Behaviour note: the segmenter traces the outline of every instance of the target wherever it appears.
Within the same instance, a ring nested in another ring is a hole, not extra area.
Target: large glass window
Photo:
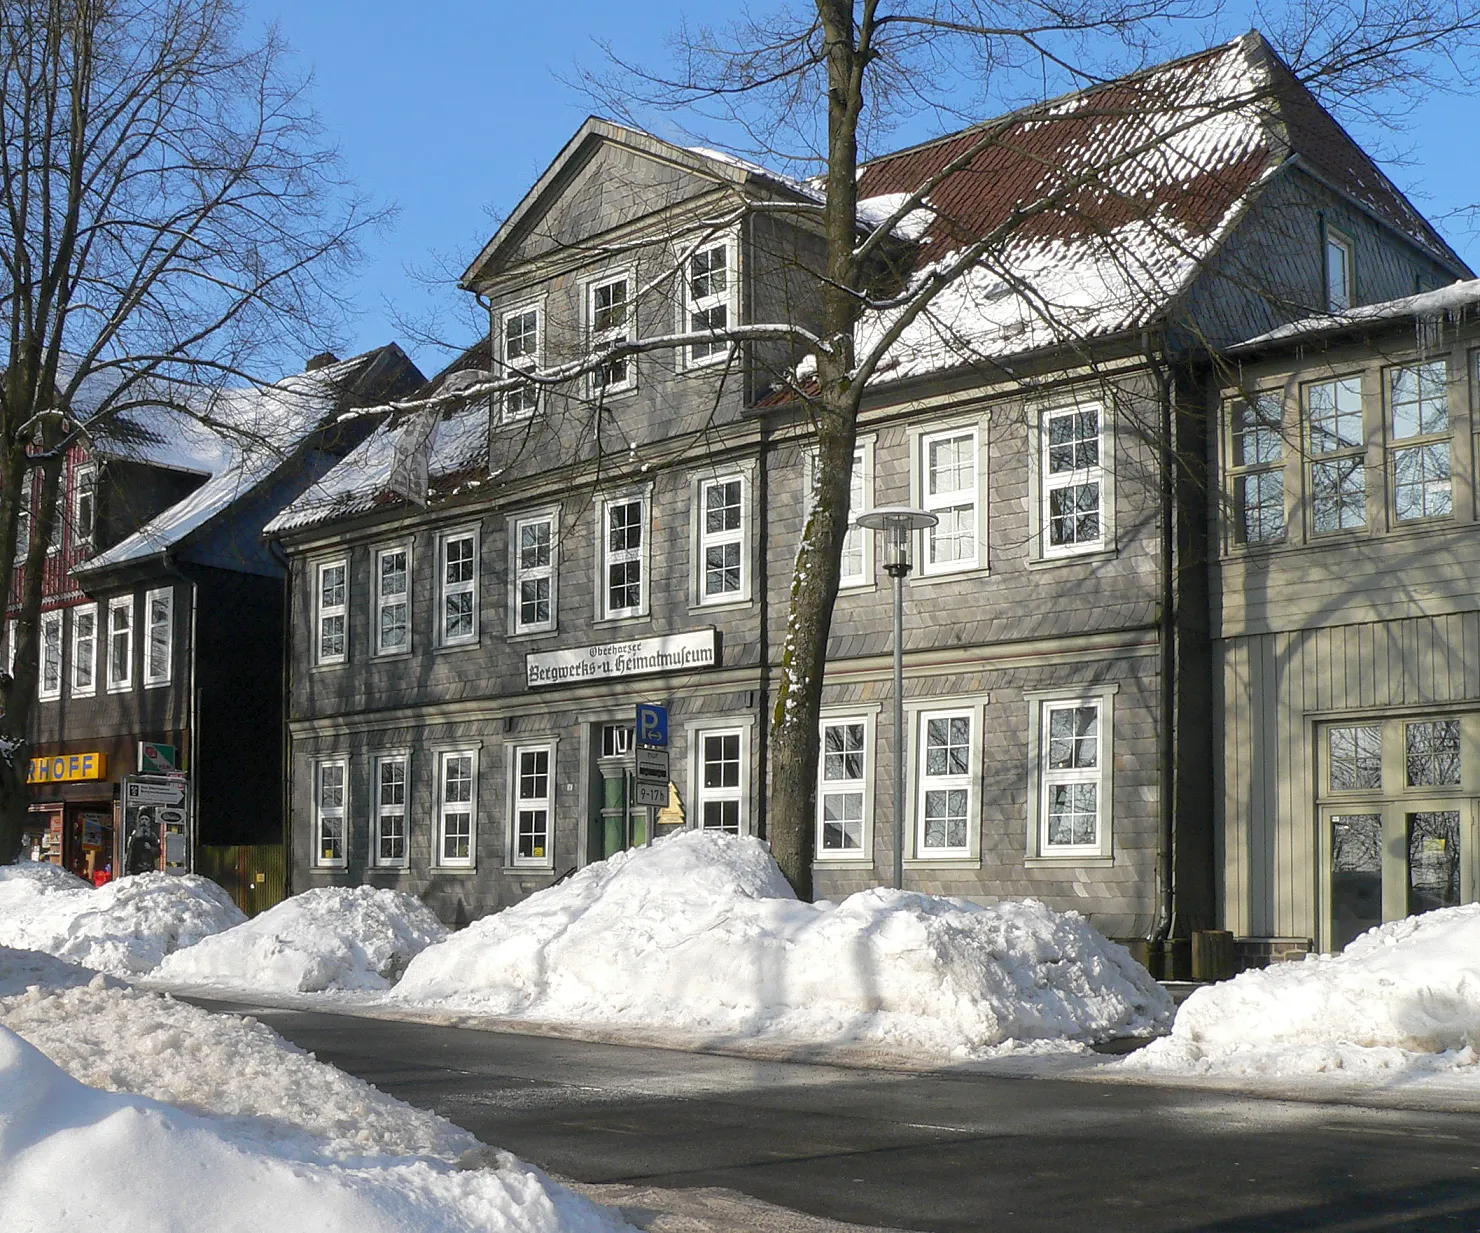
[[[1382,785],[1382,731],[1379,725],[1339,725],[1328,728],[1329,780],[1331,791],[1346,791],[1380,789]]]
[[[744,828],[744,803],[742,793],[744,740],[742,730],[698,732],[695,736],[699,756],[698,781],[699,824],[702,829],[723,831],[732,834],[741,834]]]
[[[471,644],[477,642],[477,535],[471,531],[446,533],[439,542],[439,622],[440,644],[446,646]]]
[[[322,664],[345,663],[347,652],[347,588],[348,560],[321,562],[316,569],[316,635],[317,663]]]
[[[1406,782],[1409,787],[1452,786],[1461,784],[1460,722],[1456,719],[1412,722],[1404,724],[1406,766]]]
[[[1317,534],[1366,527],[1366,474],[1361,382],[1357,376],[1306,385],[1304,392],[1308,429],[1311,520],[1311,532]]]
[[[438,828],[438,862],[444,866],[471,866],[473,862],[474,821],[476,810],[476,776],[477,756],[475,751],[442,752],[439,757]]]
[[[970,847],[970,827],[974,812],[973,757],[973,712],[922,712],[918,719],[918,749],[917,848],[921,855],[949,853],[965,854]]]
[[[546,865],[552,861],[551,840],[551,822],[553,814],[553,746],[516,747],[513,755],[515,800],[514,863]]]
[[[72,609],[72,672],[71,691],[74,696],[93,695],[96,687],[97,607],[94,603]]]
[[[979,562],[978,529],[979,489],[977,428],[922,435],[920,447],[922,469],[921,484],[922,508],[936,515],[939,522],[925,531],[921,573],[938,574],[977,566]]]
[[[1239,543],[1253,544],[1273,542],[1284,538],[1286,530],[1283,454],[1284,450],[1282,400],[1279,395],[1266,394],[1233,403],[1231,471],[1234,507],[1234,537]]]
[[[868,821],[866,814],[868,762],[866,723],[861,717],[824,721],[821,732],[820,777],[818,796],[818,852],[820,857],[864,854]]]
[[[702,565],[699,593],[700,603],[713,603],[742,598],[745,588],[745,532],[744,481],[739,475],[700,483],[700,558]]]
[[[410,549],[402,545],[378,550],[375,555],[376,567],[376,649],[379,654],[403,653],[410,649]]]
[[[1447,366],[1443,360],[1392,369],[1388,377],[1392,441],[1391,460],[1394,516],[1397,522],[1449,516],[1453,510],[1451,450]]]
[[[1041,452],[1044,543],[1044,555],[1062,555],[1102,547],[1104,542],[1103,507],[1103,473],[1100,414],[1098,407],[1049,410],[1044,416]]]
[[[375,861],[379,866],[403,867],[407,862],[407,805],[409,774],[409,758],[405,755],[388,755],[376,759]]]
[[[646,610],[645,565],[646,551],[646,500],[639,495],[605,501],[603,506],[602,525],[602,572],[601,589],[604,618],[614,618],[639,615]]]
[[[317,762],[315,769],[316,864],[323,866],[343,866],[346,862],[346,821],[347,763],[342,758]]]

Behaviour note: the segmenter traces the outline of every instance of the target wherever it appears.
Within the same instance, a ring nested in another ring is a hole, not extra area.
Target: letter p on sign
[[[668,744],[668,719],[666,707],[654,704],[638,704],[636,708],[635,731],[636,743],[643,746],[666,748]]]

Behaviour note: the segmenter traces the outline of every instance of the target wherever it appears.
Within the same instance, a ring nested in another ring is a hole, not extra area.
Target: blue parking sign
[[[635,737],[638,745],[656,748],[666,748],[668,744],[668,717],[666,707],[658,704],[636,704]]]

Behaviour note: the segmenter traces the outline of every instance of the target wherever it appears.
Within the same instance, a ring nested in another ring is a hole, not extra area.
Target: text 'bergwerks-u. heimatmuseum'
[[[904,332],[868,387],[854,460],[852,510],[901,505],[930,511],[905,588],[905,739],[892,725],[892,604],[875,531],[855,525],[845,545],[824,688],[816,821],[816,893],[831,899],[888,880],[895,856],[894,770],[904,762],[904,886],[979,900],[1033,895],[1124,940],[1226,927],[1248,961],[1341,945],[1370,924],[1480,895],[1480,552],[1474,435],[1480,370],[1480,280],[1255,34],[1006,120],[974,158],[975,128],[871,161],[860,176],[862,226],[936,176],[926,204],[895,225],[879,259],[905,280],[999,227],[1010,237]],[[490,333],[429,383],[394,345],[243,395],[237,415],[269,413],[290,440],[269,465],[142,410],[68,459],[64,518],[42,620],[31,852],[94,875],[124,861],[129,803],[180,787],[171,860],[221,878],[250,910],[308,886],[370,883],[418,893],[451,924],[488,914],[582,866],[680,827],[767,834],[768,752],[792,577],[815,474],[805,348],[736,327],[780,320],[817,328],[820,237],[814,187],[735,159],[592,118],[581,127],[468,268],[461,285],[490,307]],[[644,701],[668,707],[671,781],[663,808],[639,807],[633,787],[633,709]],[[598,347],[672,336],[687,342],[630,351],[564,381],[543,376]],[[1107,168],[1074,194],[1050,191],[1073,168]],[[529,382],[478,394],[478,382],[529,372]],[[1008,227],[1025,201],[1062,202]]]

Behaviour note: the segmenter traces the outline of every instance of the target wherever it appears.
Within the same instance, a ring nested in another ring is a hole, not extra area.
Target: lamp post
[[[892,886],[902,890],[905,832],[905,774],[906,740],[903,709],[903,579],[911,572],[911,544],[913,532],[937,525],[939,517],[926,511],[904,507],[882,507],[857,514],[857,525],[885,533],[885,571],[894,579],[893,644],[894,739],[895,746],[894,769],[894,842]]]

